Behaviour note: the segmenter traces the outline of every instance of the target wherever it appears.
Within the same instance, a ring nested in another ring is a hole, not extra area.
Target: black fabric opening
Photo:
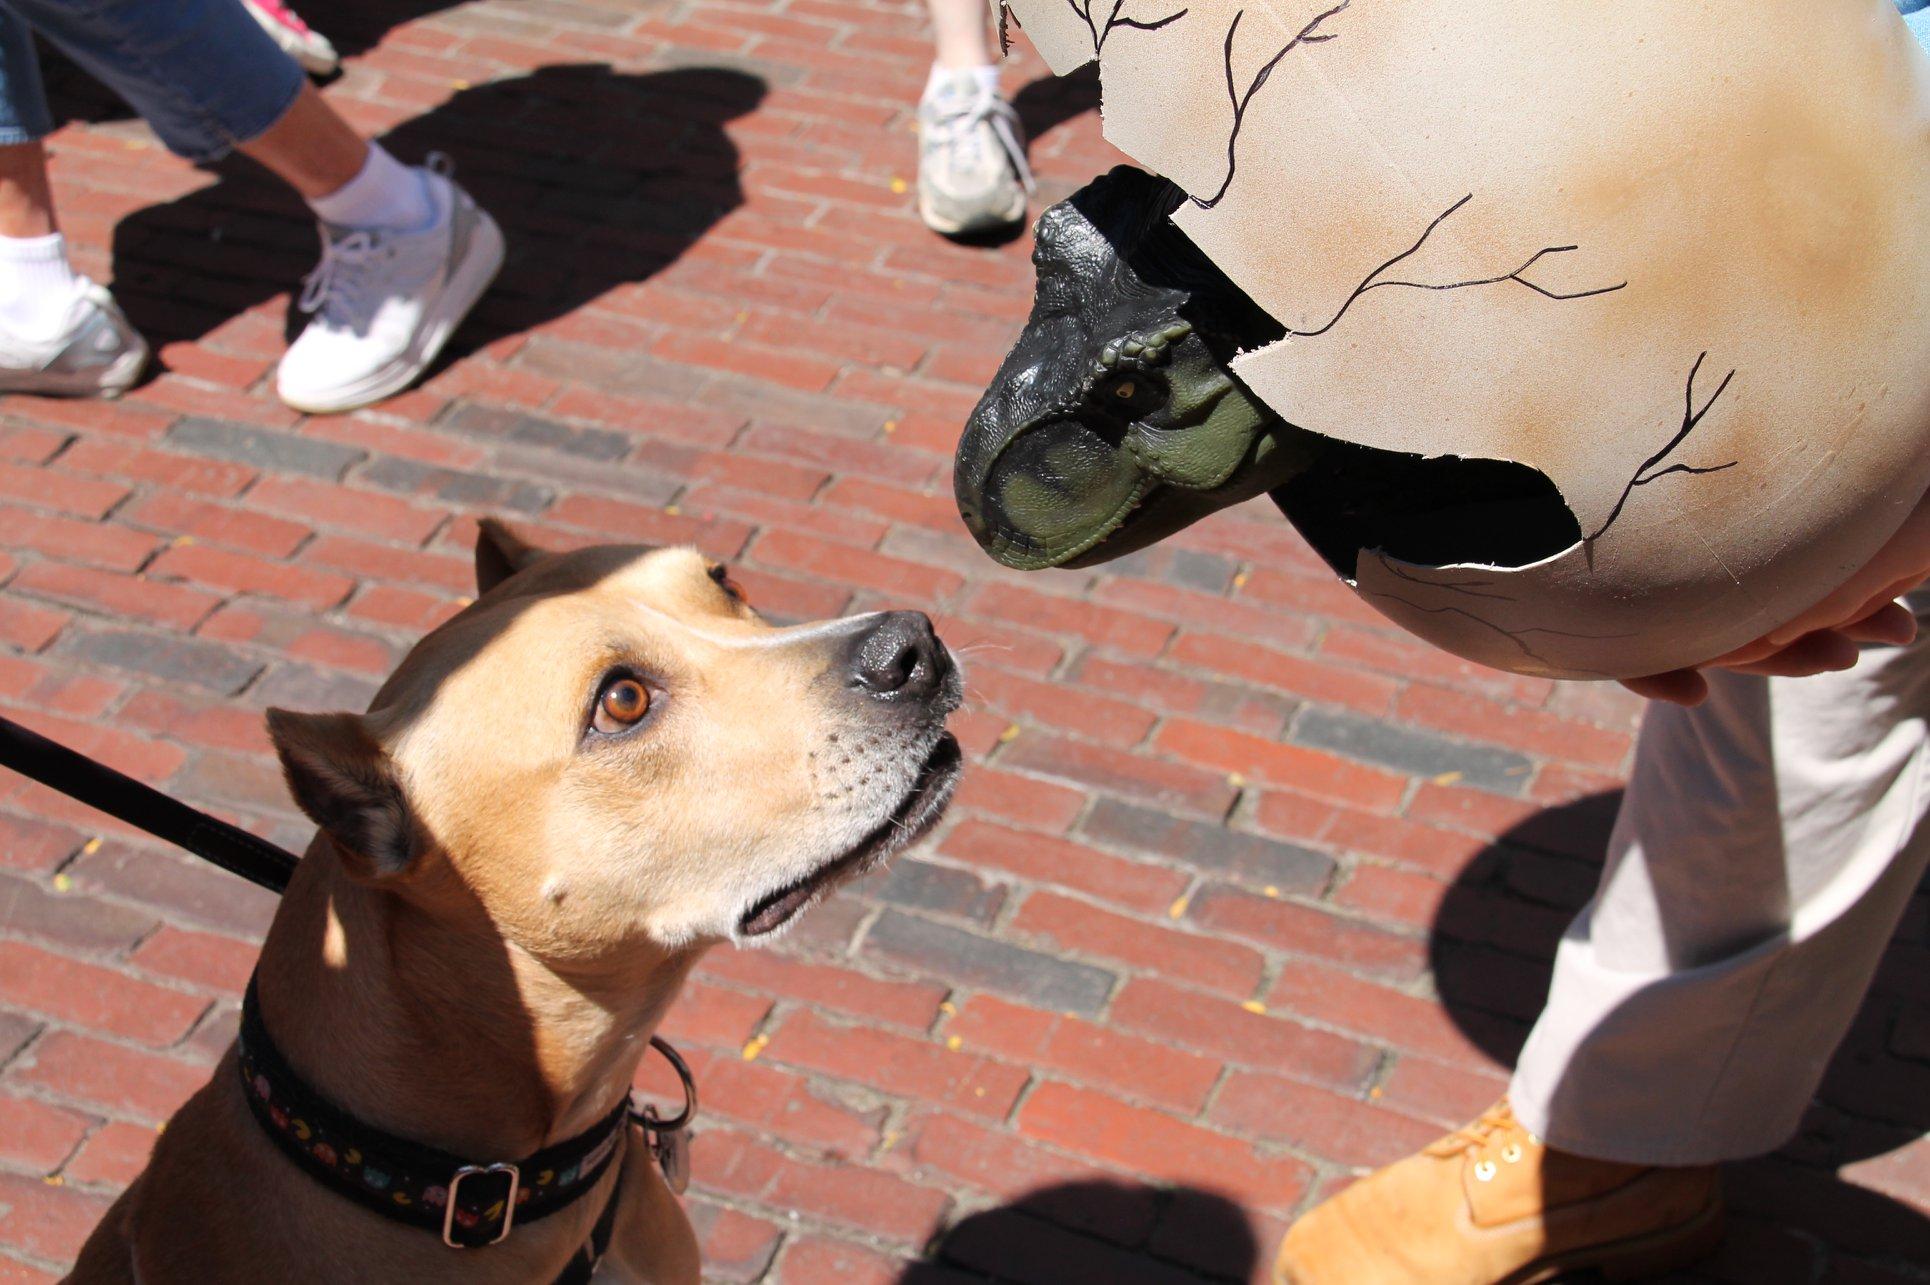
[[[1471,563],[1516,568],[1552,557],[1581,541],[1580,526],[1551,479],[1539,471],[1517,462],[1449,456],[1430,458],[1317,438],[1321,444],[1311,467],[1271,494],[1278,506],[1337,573],[1352,580],[1360,550],[1375,550],[1424,567]]]

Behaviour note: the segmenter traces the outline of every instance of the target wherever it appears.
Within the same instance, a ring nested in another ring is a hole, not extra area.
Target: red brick
[[[197,988],[239,999],[260,954],[260,943],[164,925],[134,951],[130,961],[148,972],[173,979]]]
[[[72,1112],[30,1099],[0,1094],[0,1165],[46,1175],[55,1172],[86,1136],[90,1125],[87,1119]]]
[[[1472,688],[1490,696],[1532,706],[1538,705],[1562,687],[1590,686],[1586,684],[1556,684],[1547,679],[1510,673],[1467,661],[1409,636],[1342,624],[1327,630],[1321,640],[1319,655],[1404,680],[1426,681],[1459,688]]]
[[[967,674],[967,697],[971,702],[986,701],[992,708],[1117,746],[1132,746],[1141,741],[1152,726],[1156,716],[1142,707],[1066,687],[1064,683],[1029,680],[986,665],[973,667]]]
[[[1390,809],[1397,805],[1407,785],[1405,777],[1315,749],[1285,744],[1185,719],[1173,719],[1164,724],[1155,742],[1158,749],[1223,771],[1238,773],[1300,793],[1362,806]]]
[[[694,475],[728,486],[746,489],[795,500],[810,500],[831,477],[827,471],[734,452],[714,451],[705,453],[697,459]]]
[[[42,562],[25,567],[10,588],[110,615],[123,616],[173,627],[186,633],[221,602],[219,595],[179,585],[155,581],[143,577],[76,565]]]
[[[264,754],[272,749],[261,712],[239,707],[225,701],[207,700],[146,689],[137,692],[121,710],[120,720],[139,729],[194,745]]]
[[[206,1007],[205,1001],[183,993],[130,979],[118,971],[82,962],[18,942],[0,941],[0,999],[24,1009],[156,1047],[165,1046],[184,1036]]]
[[[28,652],[41,650],[56,637],[71,617],[67,612],[24,602],[10,596],[0,596],[0,643]]]
[[[30,821],[0,813],[0,866],[29,873],[49,873],[71,856],[86,841],[87,836],[74,830],[40,820]]]
[[[1400,685],[1390,679],[1273,650],[1246,640],[1190,631],[1183,633],[1167,654],[1171,660],[1184,664],[1196,664],[1221,674],[1243,679],[1317,701],[1348,706],[1375,715],[1387,712]]]
[[[290,563],[271,562],[240,553],[199,545],[171,546],[153,565],[151,574],[164,577],[178,577],[202,584],[233,591],[259,593],[324,610],[345,600],[353,588],[352,580]]]
[[[1148,754],[1129,753],[1067,737],[1025,734],[1006,747],[999,760],[1001,765],[1076,782],[1092,789],[1120,795],[1160,807],[1215,820],[1225,817],[1236,797],[1236,787],[1223,775]]]
[[[1402,693],[1397,702],[1397,716],[1437,730],[1467,736],[1567,762],[1604,769],[1616,768],[1623,762],[1633,741],[1630,735],[1528,709],[1500,704],[1477,696],[1429,686],[1414,686]]]
[[[1456,1128],[1478,1116],[1507,1093],[1507,1072],[1495,1067],[1475,1070],[1433,1062],[1421,1057],[1400,1057],[1381,1085],[1382,1099],[1391,1106],[1432,1121],[1444,1128]]]
[[[0,498],[72,516],[97,520],[104,516],[129,494],[128,488],[115,483],[70,475],[54,470],[0,461]]]
[[[64,1185],[49,1185],[38,1178],[0,1173],[0,1240],[38,1258],[59,1262],[71,1261],[108,1208],[108,1200]]]
[[[964,613],[1023,621],[1031,628],[1054,633],[1073,634],[1093,644],[1121,654],[1145,658],[1158,654],[1176,630],[1170,623],[1076,599],[1063,598],[996,582],[980,586],[963,607]]]
[[[1361,863],[1331,896],[1332,904],[1369,917],[1411,928],[1425,930],[1434,924],[1450,886],[1431,877],[1389,867]]]
[[[981,813],[1015,824],[1046,832],[1059,832],[1070,826],[1084,808],[1087,796],[1080,790],[1002,771],[975,762],[966,773],[954,796],[954,806],[961,812]]]
[[[146,1166],[158,1135],[154,1129],[111,1120],[89,1137],[79,1153],[64,1169],[63,1177],[76,1182],[123,1187],[132,1182]]]
[[[1290,1158],[1265,1158],[1247,1142],[1156,1112],[1147,1111],[1095,1091],[1049,1082],[1040,1085],[1029,1097],[1020,1114],[1019,1127],[1024,1134],[1174,1185],[1233,1190],[1264,1208],[1286,1210],[1297,1204],[1313,1176],[1309,1166]]]
[[[312,534],[308,526],[259,512],[180,495],[167,491],[149,492],[117,514],[117,520],[272,558],[287,557]]]
[[[888,1173],[854,1166],[829,1166],[790,1164],[780,1169],[764,1198],[778,1207],[862,1230],[896,1241],[922,1244],[939,1226],[951,1199],[945,1192],[913,1184]]]
[[[37,513],[0,503],[0,546],[14,552],[33,551],[52,558],[128,571],[138,569],[160,542],[152,535],[109,524],[94,523]]]
[[[1072,841],[1046,837],[971,818],[953,829],[940,846],[945,854],[967,864],[1007,871],[1025,880],[1064,887],[1131,908],[1163,913],[1189,884],[1189,876],[1159,866],[1129,861]]]
[[[659,546],[691,544],[714,557],[728,559],[738,556],[749,537],[750,528],[740,523],[722,520],[700,520],[675,514],[665,510],[584,494],[563,497],[546,515],[546,520],[594,533],[602,542],[637,542]]]
[[[862,585],[921,603],[947,597],[958,589],[963,581],[956,574],[883,554],[853,549],[789,531],[770,531],[761,536],[751,550],[751,557],[767,565]]]
[[[110,476],[174,487],[192,493],[224,497],[236,495],[256,475],[253,469],[239,464],[136,446],[127,443],[83,439],[75,443],[61,458],[61,467],[84,473]]]
[[[930,983],[876,979],[848,968],[793,958],[767,949],[718,948],[705,958],[699,973],[865,1018],[923,1030],[934,1020],[946,994],[945,988]]]
[[[1390,1163],[1435,1141],[1441,1131],[1433,1125],[1332,1091],[1267,1074],[1241,1071],[1232,1073],[1216,1097],[1208,1119],[1220,1127],[1288,1145],[1334,1164],[1369,1169]]]
[[[677,1003],[669,1013],[661,1029],[662,1035],[676,1043],[690,1042],[735,1050],[743,1046],[772,1010],[772,1001],[768,998],[694,980],[686,983]]]
[[[1130,979],[1113,1002],[1112,1024],[1216,1056],[1235,1064],[1294,1074],[1299,1078],[1346,1090],[1363,1084],[1377,1059],[1374,1051],[1361,1042],[1321,1031],[1293,1020],[1290,1015],[1274,1016],[1223,999],[1154,979]]]
[[[830,1100],[814,1091],[806,1078],[762,1060],[745,1061],[737,1053],[721,1053],[693,1067],[702,1086],[704,1110],[742,1123],[756,1130],[830,1156],[863,1157],[878,1143],[885,1116],[883,1108],[866,1111]]]
[[[792,1064],[894,1093],[907,1094],[976,1114],[1002,1118],[1029,1077],[1025,1070],[947,1049],[940,1044],[879,1030],[835,1026],[806,1010],[788,1016],[764,1054],[776,1062]]]
[[[389,585],[372,585],[363,588],[347,608],[348,614],[375,623],[424,634],[439,625],[461,610],[461,604],[450,599]]]
[[[1486,1054],[1436,1000],[1412,996],[1385,984],[1363,979],[1339,968],[1299,960],[1283,968],[1266,1000],[1273,1008],[1401,1050],[1410,1050],[1475,1068],[1490,1065]]]
[[[1042,937],[1061,950],[1119,962],[1241,998],[1252,995],[1266,966],[1261,954],[1242,945],[1117,914],[1046,891],[1031,892],[1010,924],[1012,930]]]
[[[404,549],[349,537],[323,535],[301,550],[302,562],[351,573],[356,576],[428,586],[463,595],[473,594],[475,590],[473,559],[422,550]]]
[[[62,1099],[156,1124],[169,1116],[210,1077],[208,1068],[67,1032],[55,1030],[38,1041],[28,1055],[8,1067],[9,1077]]]
[[[1204,927],[1223,931],[1293,955],[1309,955],[1373,973],[1404,979],[1418,976],[1426,966],[1426,946],[1423,940],[1394,933],[1297,902],[1267,897],[1224,886],[1207,889],[1193,899],[1189,917]]]
[[[246,502],[254,508],[297,517],[318,526],[342,529],[412,545],[423,543],[447,518],[444,510],[420,508],[395,497],[319,481],[281,477],[266,477],[249,491]]]
[[[1027,1008],[989,995],[975,996],[945,1028],[948,1041],[961,1040],[964,1047],[1057,1072],[1063,1077],[1097,1086],[1186,1115],[1198,1112],[1219,1076],[1220,1064],[1215,1060],[1175,1050],[1153,1041],[1115,1032],[1088,1020]]]
[[[836,1241],[813,1235],[796,1234],[789,1238],[778,1265],[781,1279],[789,1285],[895,1285],[905,1264],[848,1242]]]

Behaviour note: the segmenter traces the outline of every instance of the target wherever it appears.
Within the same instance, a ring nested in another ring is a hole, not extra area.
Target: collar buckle
[[[489,1174],[507,1174],[510,1180],[508,1191],[502,1202],[501,1228],[497,1235],[480,1245],[491,1245],[499,1243],[509,1235],[514,1223],[517,1200],[520,1188],[520,1169],[515,1163],[501,1162],[487,1165],[466,1165],[458,1169],[448,1184],[447,1199],[442,1228],[442,1238],[445,1244],[453,1248],[480,1247],[457,1240],[454,1235],[460,1185],[466,1178]]]

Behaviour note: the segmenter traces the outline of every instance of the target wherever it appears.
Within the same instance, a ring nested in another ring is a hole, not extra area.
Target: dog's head
[[[948,800],[960,770],[960,749],[943,725],[961,699],[956,667],[923,614],[896,611],[778,629],[761,621],[724,569],[690,548],[601,547],[545,554],[486,521],[476,548],[479,600],[417,644],[363,715],[269,712],[270,729],[296,800],[327,834],[352,874],[433,906],[473,900],[510,941],[556,962],[597,958],[647,939],[667,949],[771,934],[841,879],[874,866],[930,828]]]

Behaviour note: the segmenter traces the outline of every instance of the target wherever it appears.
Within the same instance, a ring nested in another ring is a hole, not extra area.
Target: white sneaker
[[[277,393],[291,408],[317,414],[344,412],[371,404],[403,390],[428,368],[499,271],[504,257],[504,240],[497,223],[448,177],[447,160],[432,156],[429,166],[419,170],[436,217],[421,231],[401,232],[321,226],[324,256],[306,280],[299,306],[313,318],[284,356],[277,371]]]
[[[49,339],[32,339],[13,334],[0,326],[0,392],[26,392],[52,395],[117,397],[137,381],[149,360],[149,346],[128,321],[107,291],[92,281],[82,278],[61,331]]]
[[[322,77],[331,75],[340,68],[340,57],[329,39],[311,29],[301,17],[282,0],[243,0],[244,5],[279,47],[288,54],[310,75]]]
[[[944,235],[972,234],[1009,226],[1022,220],[1033,179],[1026,161],[1020,123],[1012,105],[980,83],[970,69],[937,74],[919,106],[920,165],[919,170],[919,212],[927,226]]]

